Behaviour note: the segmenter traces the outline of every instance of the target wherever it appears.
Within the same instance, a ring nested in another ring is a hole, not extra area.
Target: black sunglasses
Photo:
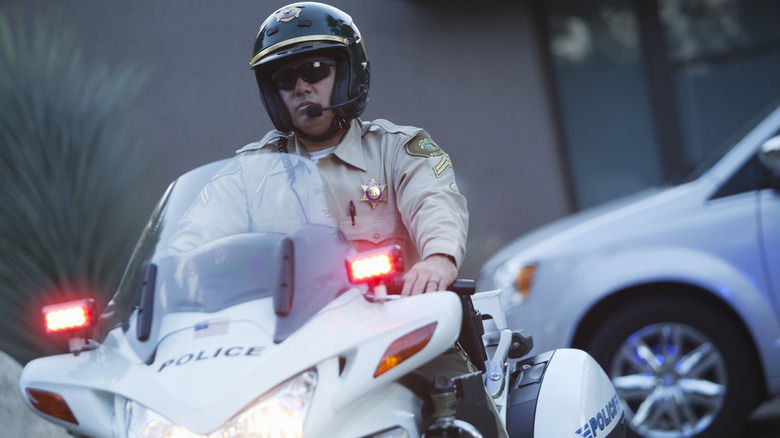
[[[299,76],[309,84],[313,84],[322,80],[329,76],[331,72],[330,66],[337,66],[336,62],[328,60],[320,60],[318,61],[311,61],[282,69],[273,74],[271,78],[275,87],[279,90],[287,91],[292,90],[295,86],[296,81]]]

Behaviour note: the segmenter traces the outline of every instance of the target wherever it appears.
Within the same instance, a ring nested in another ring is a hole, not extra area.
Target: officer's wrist
[[[437,253],[433,254],[429,257],[438,256],[443,257],[447,259],[456,267],[457,267],[457,265],[455,257],[451,255],[443,253]]]

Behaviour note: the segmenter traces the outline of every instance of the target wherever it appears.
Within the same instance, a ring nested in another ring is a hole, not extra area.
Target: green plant
[[[40,309],[43,304],[74,298],[95,297],[99,307],[116,288],[131,250],[152,204],[139,184],[145,177],[147,155],[127,122],[130,104],[144,82],[138,71],[123,65],[121,69],[85,61],[77,41],[57,20],[36,16],[26,30],[24,18],[11,20],[0,11],[0,349],[23,363],[37,356],[59,351],[51,341],[44,339]]]

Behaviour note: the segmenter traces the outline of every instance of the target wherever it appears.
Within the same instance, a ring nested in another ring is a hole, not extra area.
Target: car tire
[[[666,295],[632,302],[613,311],[594,332],[586,349],[600,363],[611,379],[623,400],[631,436],[650,438],[694,437],[701,438],[732,436],[744,422],[754,404],[756,389],[753,378],[757,370],[753,354],[740,328],[728,313],[706,302],[688,297]]]

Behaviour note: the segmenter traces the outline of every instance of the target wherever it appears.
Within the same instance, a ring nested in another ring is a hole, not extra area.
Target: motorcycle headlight
[[[316,370],[310,369],[278,386],[254,402],[248,407],[217,429],[206,435],[195,434],[183,427],[175,424],[160,414],[131,400],[126,403],[126,412],[128,436],[132,438],[219,438],[224,437],[249,438],[291,438],[303,436],[303,426],[317,382]]]

